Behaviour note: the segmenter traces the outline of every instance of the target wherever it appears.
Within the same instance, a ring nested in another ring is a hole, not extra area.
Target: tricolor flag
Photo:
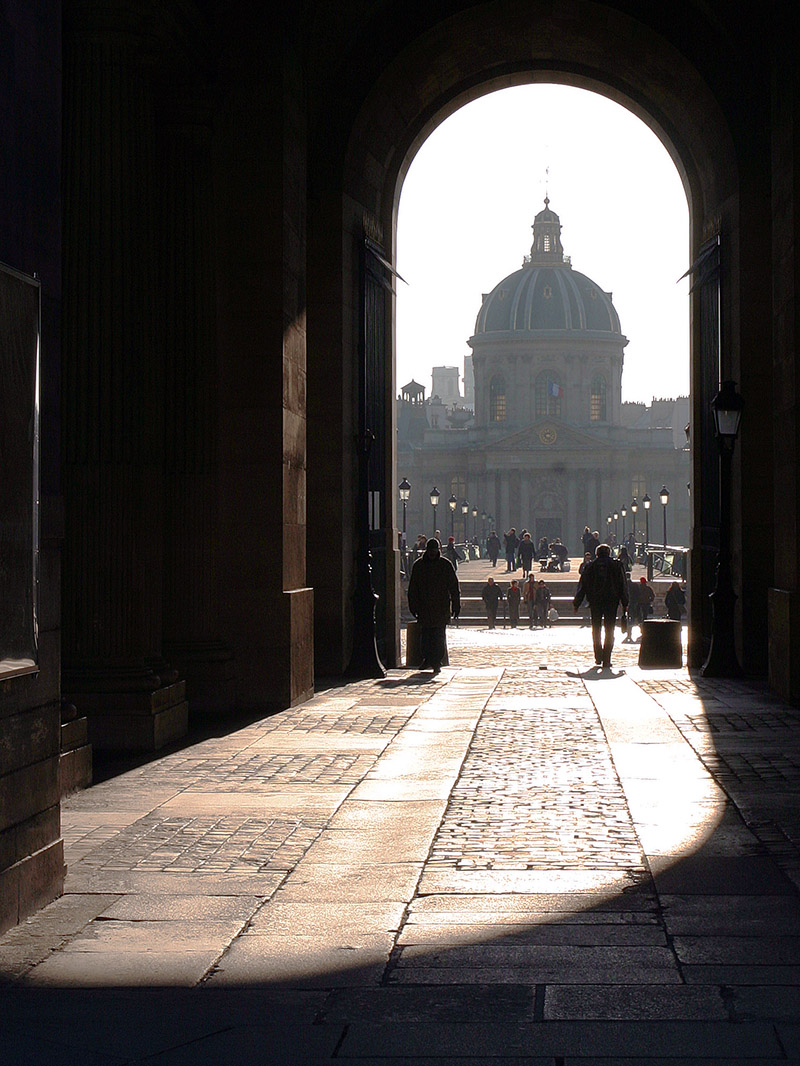
[[[552,381],[548,381],[548,395],[552,397],[559,398],[563,397],[563,388],[557,383]]]

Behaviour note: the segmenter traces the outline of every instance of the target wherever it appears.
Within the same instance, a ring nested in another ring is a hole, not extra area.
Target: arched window
[[[562,417],[562,402],[564,391],[558,376],[551,372],[546,372],[537,378],[535,390],[535,416],[538,418],[548,416]]]
[[[603,422],[607,421],[607,404],[606,400],[607,392],[606,379],[598,375],[592,380],[590,402],[590,422]]]
[[[502,422],[506,420],[506,392],[505,383],[502,377],[495,376],[491,379],[489,393],[489,418],[490,422]]]

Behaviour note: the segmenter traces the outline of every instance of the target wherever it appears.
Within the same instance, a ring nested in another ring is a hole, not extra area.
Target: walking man
[[[516,628],[519,623],[521,595],[521,590],[518,586],[516,579],[512,579],[510,587],[506,595],[510,628]]]
[[[573,602],[576,613],[584,598],[588,600],[590,608],[595,664],[605,669],[610,668],[614,639],[614,628],[619,605],[628,606],[628,594],[626,577],[619,563],[611,557],[609,545],[602,544],[597,547],[596,557],[584,570]]]
[[[519,542],[514,526],[509,531],[504,534],[505,549],[505,553],[507,564],[507,572],[512,572],[516,570],[516,555]]]
[[[458,618],[460,613],[460,589],[456,573],[451,563],[441,555],[439,540],[432,538],[427,541],[424,554],[413,564],[408,589],[408,602],[411,613],[417,618],[420,629],[420,645],[423,659],[421,668],[430,668],[435,675],[439,673],[446,649],[445,630],[450,617]]]
[[[496,617],[499,603],[503,596],[501,588],[495,583],[494,578],[490,576],[487,583],[482,590],[482,599],[486,609],[489,629],[495,628],[496,622]]]

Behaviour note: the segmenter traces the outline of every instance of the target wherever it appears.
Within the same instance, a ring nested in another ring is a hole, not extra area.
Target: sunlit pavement
[[[323,691],[308,704],[187,745],[76,795],[64,804],[63,825],[69,868],[65,896],[0,940],[0,1064],[180,1064],[411,1063],[562,1064],[800,1062],[800,713],[756,685],[691,678],[686,670],[640,670],[637,645],[617,643],[611,672],[594,669],[587,627],[543,629],[449,628],[450,663],[438,676],[407,670]]]

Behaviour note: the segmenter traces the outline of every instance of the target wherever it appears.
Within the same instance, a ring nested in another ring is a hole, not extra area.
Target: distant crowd
[[[610,667],[617,613],[621,605],[624,642],[633,642],[633,630],[654,613],[655,592],[644,576],[634,582],[630,576],[638,549],[633,532],[618,546],[613,533],[602,543],[597,532],[586,526],[582,535],[583,557],[572,607],[577,613],[585,599],[589,609],[596,666],[604,669]],[[514,577],[506,591],[490,575],[480,594],[490,629],[495,629],[499,607],[503,602],[512,629],[520,624],[520,611],[526,609],[529,627],[549,628],[558,617],[546,580],[532,572],[537,561],[541,571],[569,571],[569,551],[559,538],[550,541],[543,536],[536,545],[526,529],[518,535],[514,526],[501,539],[494,530],[489,533],[485,547],[494,568],[503,551],[508,574],[522,569],[522,584]],[[445,628],[451,618],[458,619],[461,611],[460,588],[457,576],[458,565],[466,556],[451,536],[442,548],[440,537],[426,538],[420,534],[414,547],[408,590],[409,608],[418,621],[423,665],[438,673],[445,650]],[[672,582],[664,600],[668,618],[679,621],[685,612],[686,595],[678,582]]]

